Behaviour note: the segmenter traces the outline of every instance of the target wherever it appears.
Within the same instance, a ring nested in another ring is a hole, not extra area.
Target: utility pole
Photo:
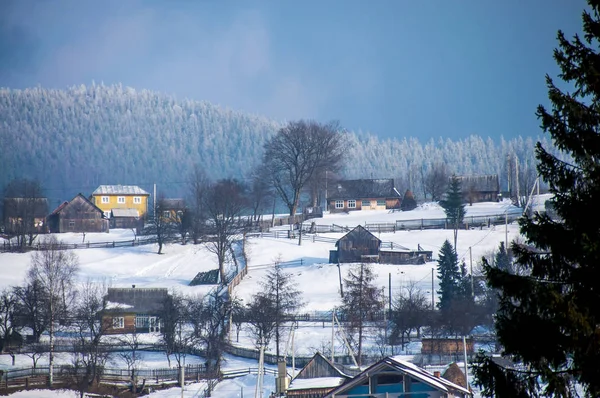
[[[391,279],[391,273],[389,273],[388,287],[389,287],[388,291],[389,295],[389,306],[388,306],[390,314],[391,314],[392,308],[392,296]]]
[[[519,171],[518,158],[515,153],[515,179],[517,198],[517,206],[520,207],[521,203],[520,193],[519,186]]]
[[[470,264],[471,282],[471,289],[472,297],[474,297],[474,285],[473,272],[472,253],[472,247],[469,247]]]
[[[505,247],[507,251],[508,249],[508,211],[506,211],[505,214]]]
[[[341,298],[343,298],[343,287],[341,275],[341,269],[339,261],[339,259],[337,264],[339,277],[340,291]]]
[[[436,309],[435,308],[434,295],[434,269],[432,266],[431,279],[431,294],[432,310]]]

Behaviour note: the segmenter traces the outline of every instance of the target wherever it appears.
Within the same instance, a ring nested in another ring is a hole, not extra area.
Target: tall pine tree
[[[574,385],[578,383],[589,397],[600,397],[600,236],[600,213],[597,208],[600,201],[600,0],[588,0],[592,12],[583,12],[584,40],[577,36],[568,41],[560,30],[558,36],[559,48],[555,50],[554,57],[561,70],[559,76],[573,92],[562,92],[547,75],[546,80],[552,105],[551,112],[539,105],[537,113],[544,131],[550,134],[555,145],[567,155],[568,162],[551,155],[538,143],[536,147],[539,174],[549,186],[558,219],[542,214],[524,218],[519,223],[527,244],[511,244],[520,276],[486,265],[484,269],[490,286],[500,290],[499,305],[495,324],[497,335],[506,355],[523,365],[517,369],[501,365],[482,355],[474,369],[477,382],[486,396],[509,397],[553,396],[562,397],[577,396]]]
[[[457,238],[458,230],[463,221],[465,213],[465,205],[463,202],[462,190],[461,185],[461,180],[453,174],[444,200],[438,201],[444,210],[446,217],[454,232],[454,247],[456,250],[457,242]]]
[[[450,242],[447,239],[443,244],[439,254],[438,265],[439,291],[440,299],[437,305],[438,307],[443,313],[449,310],[453,301],[457,299],[461,294],[461,275],[458,264],[457,255]]]

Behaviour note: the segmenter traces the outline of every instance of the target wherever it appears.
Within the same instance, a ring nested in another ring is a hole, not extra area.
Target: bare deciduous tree
[[[301,193],[313,176],[318,171],[324,174],[324,170],[337,171],[341,165],[345,146],[338,123],[320,124],[316,122],[300,120],[295,122],[291,122],[286,126],[280,129],[276,135],[265,144],[264,164],[269,173],[273,187],[289,210],[289,214],[293,217],[297,211]]]
[[[16,321],[18,306],[18,297],[14,288],[5,288],[0,295],[0,352],[3,352],[11,342],[15,333],[18,329],[18,324]]]
[[[393,341],[399,341],[403,349],[409,341],[410,333],[415,330],[419,337],[421,328],[426,325],[431,310],[428,299],[423,291],[418,288],[416,282],[409,282],[401,291],[399,295],[394,298],[391,319],[393,325],[391,339]]]
[[[225,268],[228,253],[232,253],[232,244],[238,234],[243,232],[246,224],[241,219],[242,212],[247,208],[247,201],[244,194],[244,187],[236,180],[228,179],[212,184],[204,196],[204,208],[207,219],[208,228],[206,242],[206,248],[217,256],[221,283],[227,283],[227,276]]]
[[[274,199],[274,193],[271,188],[269,175],[265,167],[261,165],[253,169],[249,176],[251,183],[248,192],[248,204],[252,212],[252,219],[256,222],[260,221],[261,216],[267,212],[272,204]]]
[[[103,283],[94,283],[91,281],[86,281],[79,289],[74,312],[75,314],[73,325],[76,331],[76,351],[73,355],[73,361],[81,367],[82,371],[77,374],[77,380],[80,391],[87,391],[90,386],[98,382],[101,370],[104,366],[109,357],[109,353],[99,349],[106,332],[111,324],[102,321],[101,314],[106,308],[107,302],[103,299],[107,291],[107,286]]]
[[[158,247],[157,254],[161,255],[163,246],[167,244],[175,237],[177,230],[177,222],[176,215],[172,214],[172,209],[169,208],[163,194],[160,194],[158,199],[155,203],[154,214],[150,219],[145,229],[145,234],[154,235],[157,241]]]
[[[446,191],[447,186],[449,178],[449,174],[445,164],[443,163],[435,163],[426,175],[423,183],[424,187],[425,195],[429,194],[432,201],[436,201],[440,200]]]
[[[205,196],[210,185],[208,178],[200,165],[196,164],[189,177],[189,185],[190,205],[188,210],[190,221],[190,233],[194,244],[198,244],[205,232],[206,224],[206,215],[204,209]]]
[[[61,249],[61,244],[54,236],[44,241],[44,250],[39,250],[35,252],[31,258],[31,263],[28,273],[28,280],[32,283],[37,283],[45,294],[46,302],[45,302],[49,319],[50,353],[49,357],[50,377],[49,383],[53,384],[53,374],[54,356],[53,349],[55,329],[55,322],[66,317],[74,299],[74,283],[76,274],[79,269],[78,258],[74,252]]]

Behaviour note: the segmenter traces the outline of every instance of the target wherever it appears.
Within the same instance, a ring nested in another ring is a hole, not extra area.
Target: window
[[[163,210],[163,218],[170,218],[171,213],[170,212],[169,210],[165,210],[164,212]]]
[[[120,329],[124,328],[124,317],[113,317],[113,328],[118,329]]]
[[[69,223],[69,228],[74,228],[75,226],[75,222],[74,220],[70,220]]]
[[[142,315],[136,315],[135,324],[137,329],[138,328],[147,328],[149,325],[149,316],[144,314]]]
[[[106,204],[110,203],[109,202],[109,197],[107,196],[102,196],[101,199],[101,203]]]
[[[348,208],[356,208],[356,200],[348,200]]]
[[[335,207],[336,209],[340,209],[344,208],[344,201],[342,200],[336,200],[335,203]]]
[[[133,203],[136,204],[141,204],[142,202],[141,197],[134,197],[133,199]]]
[[[377,200],[377,206],[386,206],[386,201],[384,200]]]
[[[119,204],[124,204],[125,202],[125,197],[119,197],[118,196],[117,201]]]
[[[361,202],[361,206],[364,207],[370,207],[371,203],[370,200],[362,200]]]

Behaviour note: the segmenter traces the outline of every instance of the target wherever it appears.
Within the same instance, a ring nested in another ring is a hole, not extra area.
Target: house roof
[[[401,198],[401,196],[394,187],[394,179],[359,179],[357,180],[339,180],[330,190],[330,192],[328,200],[343,199],[353,199],[382,198]]]
[[[149,193],[137,186],[133,185],[100,185],[91,195],[149,195]]]
[[[499,182],[498,175],[496,174],[494,175],[478,175],[456,176],[461,182],[461,188],[463,192],[473,191],[480,192],[499,192]]]
[[[23,212],[33,212],[32,217],[38,218],[42,218],[47,215],[48,207],[48,202],[47,198],[23,198],[15,197],[13,198],[4,198],[4,214],[6,217],[21,216]],[[33,203],[33,207],[31,207],[31,203]]]
[[[138,210],[129,208],[113,208],[112,210],[111,208],[112,217],[131,217],[135,218],[139,217],[139,214]]]
[[[71,203],[76,199],[79,198],[88,204],[95,210],[102,214],[103,214],[103,211],[82,194],[80,193],[74,197],[71,201],[66,201],[64,202],[55,209],[50,215],[54,215],[58,214]]]
[[[426,384],[439,391],[446,393],[461,394],[470,396],[471,394],[469,390],[443,378],[437,377],[430,373],[409,362],[402,360],[400,356],[392,356],[383,359],[368,368],[361,373],[329,393],[327,397],[337,395],[355,386],[364,382],[369,376],[378,371],[391,369],[407,375]]]
[[[163,209],[168,210],[166,209],[175,210],[181,210],[185,209],[185,200],[180,198],[169,198],[165,199],[159,200],[162,205]]]
[[[358,241],[367,240],[375,240],[381,243],[381,240],[374,235],[362,226],[360,224],[337,241],[335,245],[337,247],[339,242],[345,240],[354,240]]]
[[[168,295],[168,290],[165,288],[108,288],[108,292],[104,299],[110,304],[110,312],[123,312],[150,313],[159,311],[162,309],[164,302]]]
[[[350,377],[341,371],[328,359],[319,352],[317,352],[295,377],[291,382],[288,390],[298,390],[322,388],[333,388],[341,385],[344,381]]]

